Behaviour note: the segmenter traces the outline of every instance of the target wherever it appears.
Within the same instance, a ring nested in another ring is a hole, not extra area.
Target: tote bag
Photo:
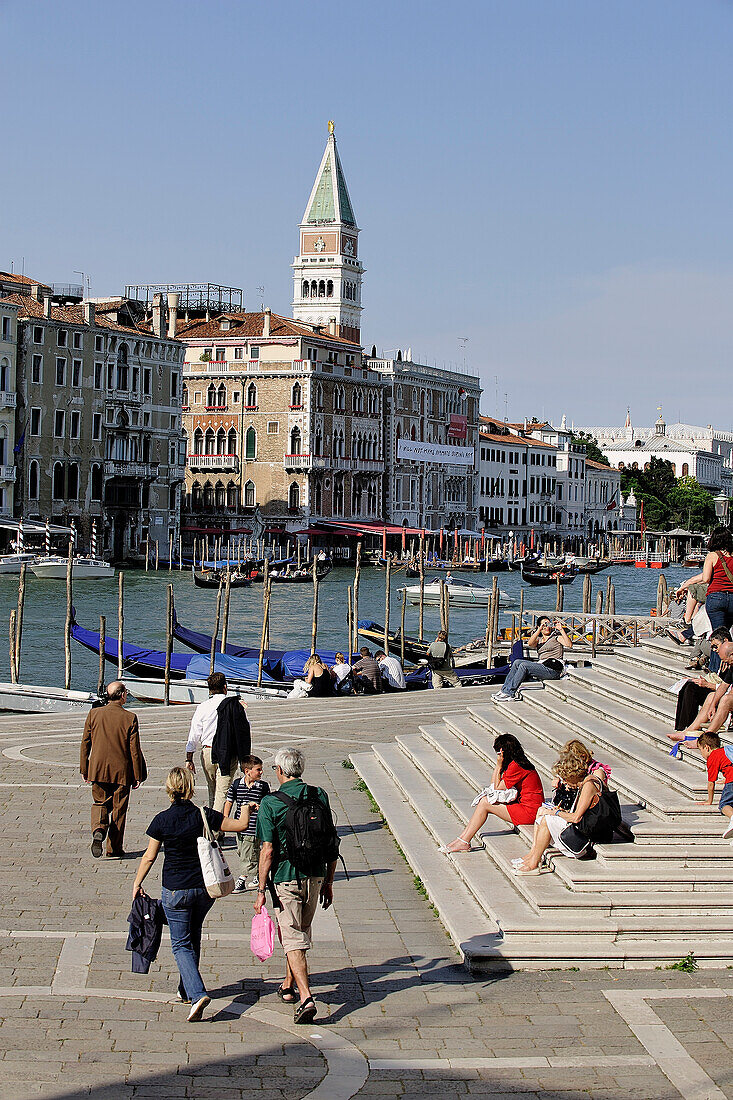
[[[234,890],[235,882],[219,845],[211,832],[206,814],[202,806],[201,813],[203,824],[203,835],[197,839],[198,853],[205,887],[209,895],[215,899],[229,895]]]

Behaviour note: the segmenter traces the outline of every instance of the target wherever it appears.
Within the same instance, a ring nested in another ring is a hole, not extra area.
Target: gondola
[[[196,587],[203,588],[218,589],[222,581],[226,582],[226,572],[222,571],[200,572],[193,570],[193,579]],[[252,580],[248,577],[242,576],[235,572],[230,573],[230,588],[245,588],[251,586]]]
[[[507,559],[501,558],[489,558],[485,565],[485,570],[488,572],[503,572],[509,570],[509,563]]]
[[[549,587],[556,586],[558,579],[562,585],[570,584],[578,574],[574,572],[567,571],[550,573],[522,567],[522,580],[533,586],[545,586]]]

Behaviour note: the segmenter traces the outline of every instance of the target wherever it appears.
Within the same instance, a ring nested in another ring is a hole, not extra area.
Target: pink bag
[[[264,903],[259,914],[255,913],[252,918],[250,943],[253,954],[261,961],[267,960],[273,954],[275,934],[275,925]]]

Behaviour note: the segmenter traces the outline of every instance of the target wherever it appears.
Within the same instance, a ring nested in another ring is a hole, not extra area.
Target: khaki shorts
[[[698,603],[705,603],[708,587],[708,585],[702,582],[697,582],[691,585],[690,585],[688,590]]]
[[[282,905],[282,909],[277,911],[277,917],[283,949],[287,953],[294,950],[306,951],[312,946],[311,927],[318,903],[323,878],[302,878],[300,888],[297,881],[284,882],[275,884],[276,893]]]

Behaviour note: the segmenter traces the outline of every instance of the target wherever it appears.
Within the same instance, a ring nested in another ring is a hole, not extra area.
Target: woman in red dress
[[[527,757],[519,740],[511,734],[500,734],[494,742],[494,749],[497,754],[497,760],[492,776],[492,784],[495,790],[502,791],[514,788],[517,792],[516,799],[505,804],[489,802],[486,796],[481,797],[471,818],[463,832],[443,849],[447,854],[471,851],[471,841],[485,823],[488,817],[492,815],[514,826],[522,824],[533,825],[544,798],[542,784],[536,769]]]

